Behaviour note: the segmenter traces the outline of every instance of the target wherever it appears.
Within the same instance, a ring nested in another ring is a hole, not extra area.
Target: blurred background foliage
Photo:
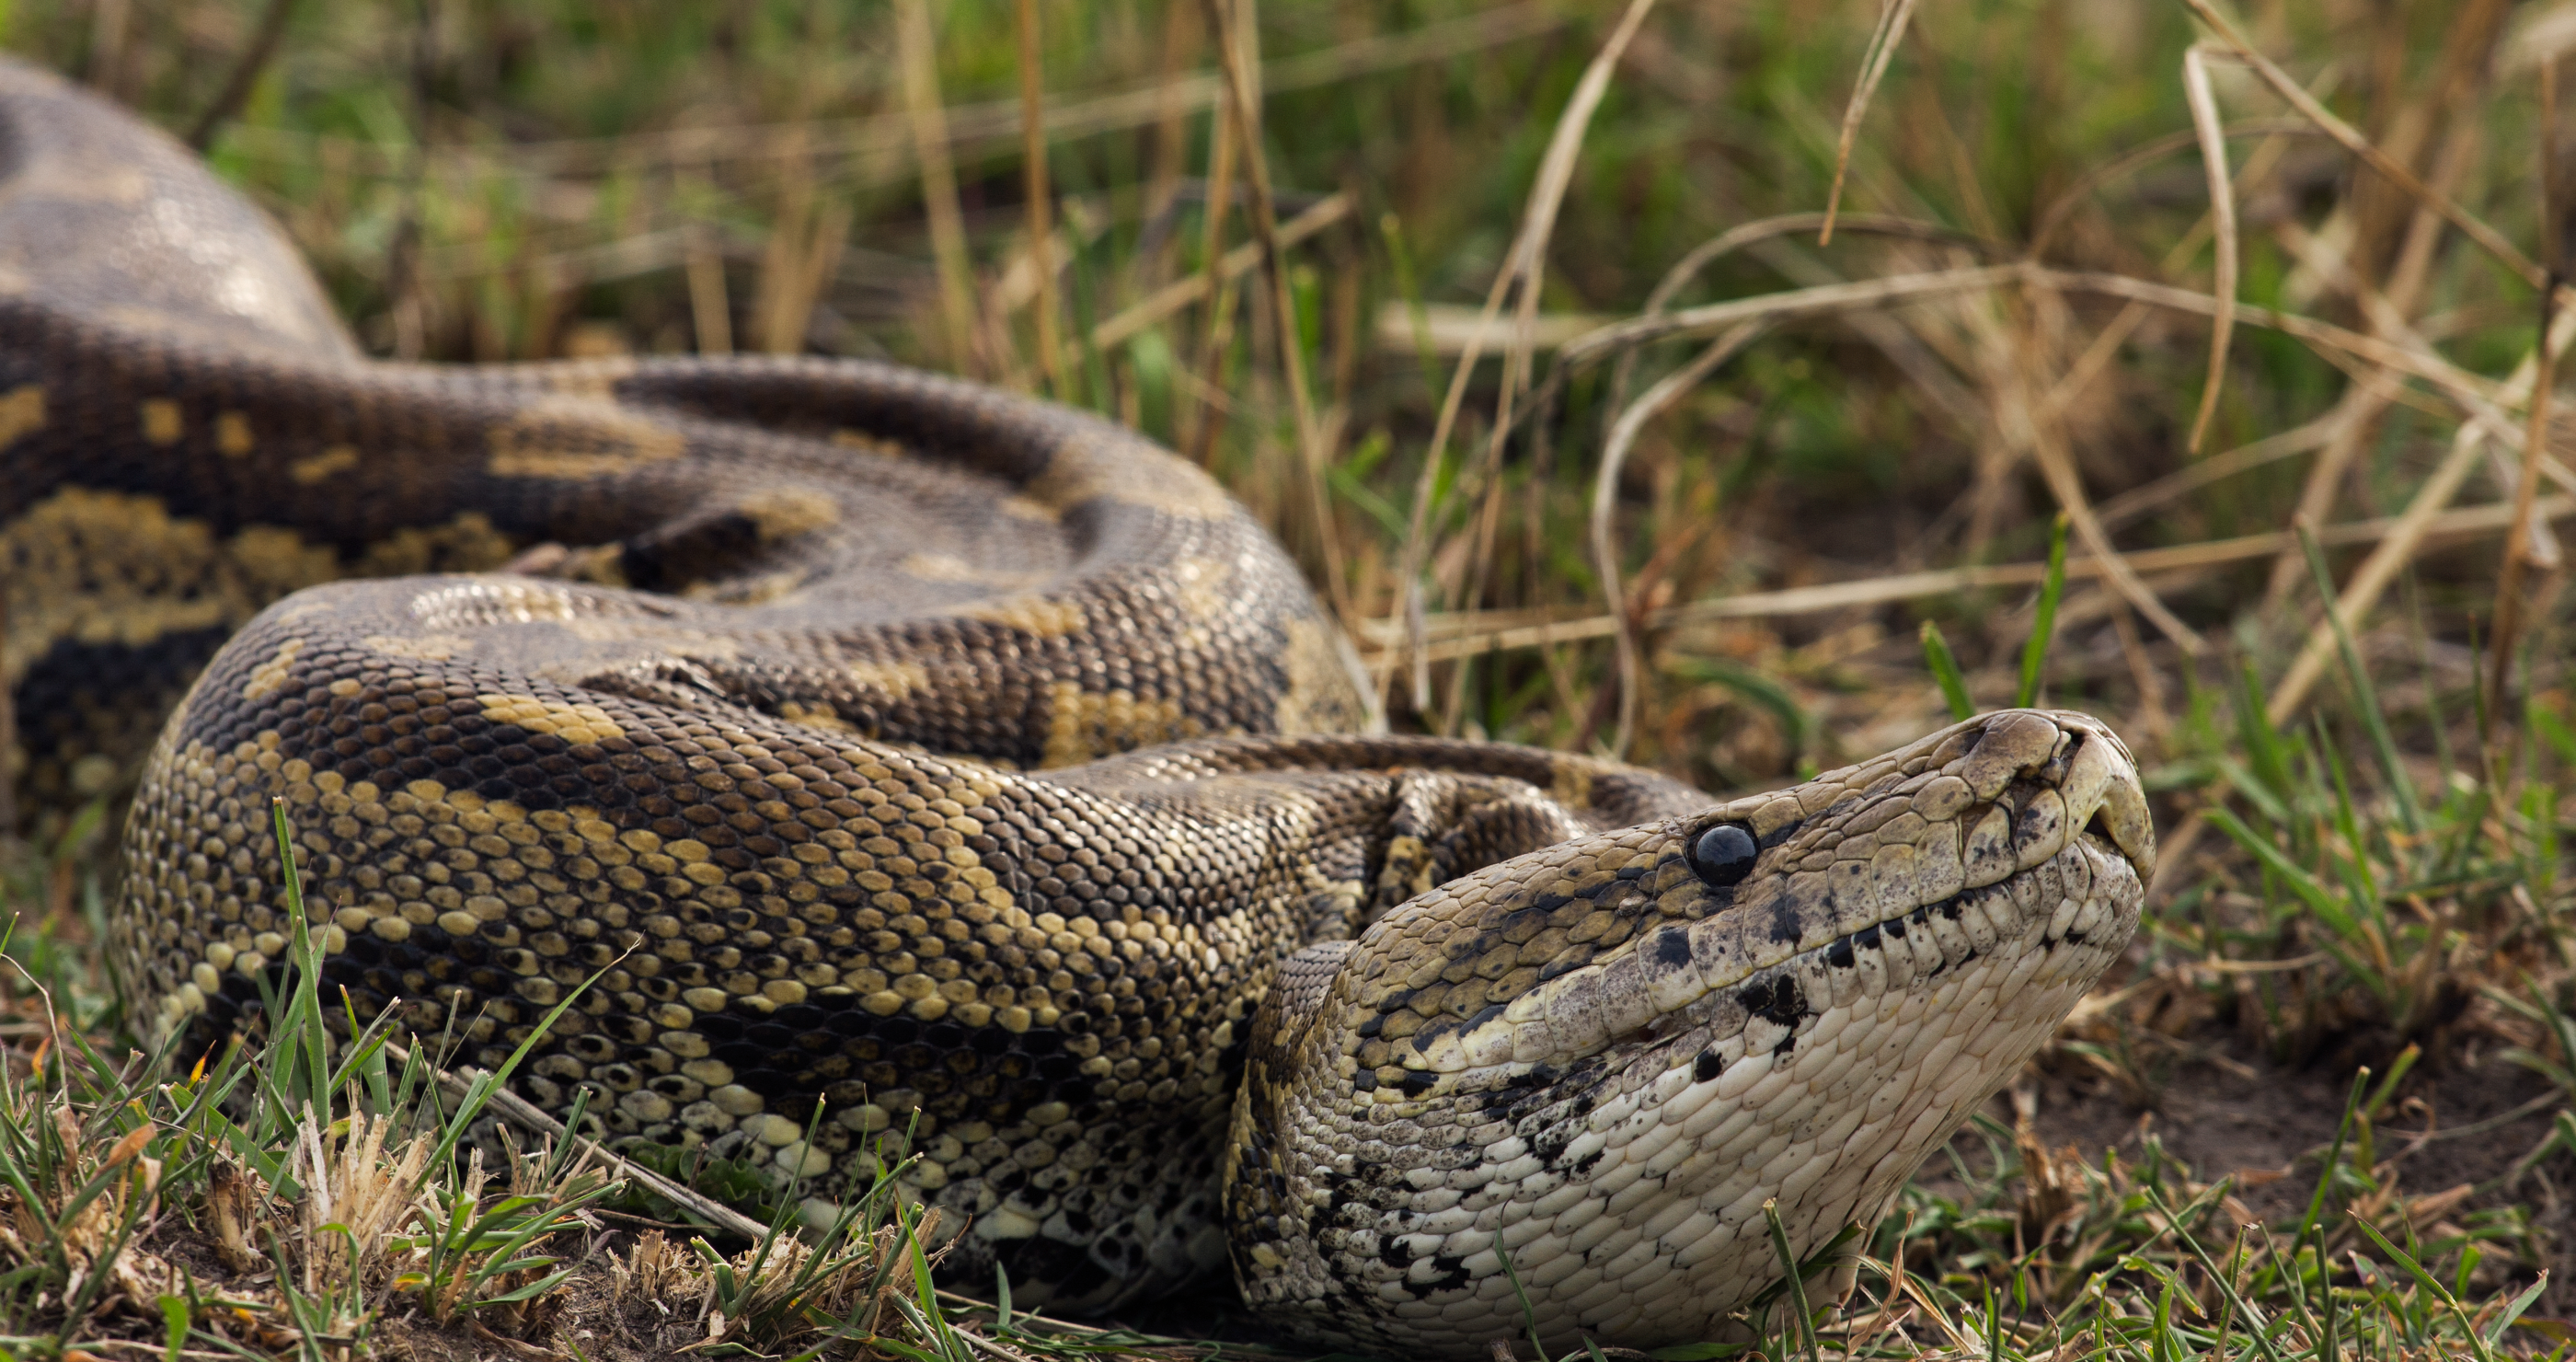
[[[1017,6],[998,0],[429,0],[328,4],[315,0],[20,0],[4,41],[204,139],[219,170],[267,205],[308,253],[369,349],[390,356],[491,361],[734,348],[883,357],[961,371],[1116,414],[1203,460],[1298,549],[1386,672],[1396,722],[1559,745],[1607,742],[1617,730],[1602,583],[1584,539],[1612,369],[1594,363],[1486,463],[1502,345],[1488,343],[1417,536],[1407,533],[1450,367],[1511,244],[1557,116],[1621,9],[1557,1],[1323,0],[1243,6],[1277,216],[1303,226],[1287,262],[1323,457],[1307,472],[1261,275],[1134,326],[1136,305],[1253,239],[1241,156],[1209,194],[1223,90],[1205,8],[1194,0],[1038,1],[1051,289],[1032,266]],[[2097,504],[2182,470],[2209,340],[2207,319],[2034,290],[1985,290],[1782,326],[1646,426],[1613,488],[1624,609],[1644,623],[1676,602],[2037,554],[2057,500],[2025,434],[2035,401]],[[1915,13],[1854,142],[1845,208],[1934,222],[2051,264],[2209,288],[2208,195],[2179,73],[2199,29],[2185,6],[2101,0],[1974,0]],[[1669,265],[1731,226],[1825,204],[1841,120],[1880,12],[1874,3],[1672,0],[1646,16],[1589,126],[1547,248],[1535,369],[1552,343],[1639,307]],[[1946,624],[1991,702],[2027,617],[2027,584],[1651,629],[1632,754],[1716,787],[1764,780],[1917,733],[1941,713],[1912,644],[1919,618]],[[2423,174],[2452,153],[2459,196],[2521,242],[2537,232],[2532,61],[2555,30],[2498,2],[2271,0],[2234,11],[2247,36]],[[2309,129],[2241,65],[2214,72],[2235,149],[2246,300],[2367,326],[2356,292],[2387,286],[2416,206]],[[2183,655],[2100,587],[2077,583],[2051,679],[2060,699],[2164,713],[2182,705]],[[1675,294],[1676,305],[1975,263],[1971,253],[1904,238],[1798,233],[1731,254]],[[2450,234],[2436,244],[2412,317],[2460,365],[2499,373],[2528,347],[2535,291]],[[2243,328],[2205,454],[2299,429],[2350,396],[2353,375],[2295,339]],[[2256,556],[2165,574],[2158,590],[2195,629],[2275,652],[2309,622],[2304,579]],[[2275,458],[2113,524],[2122,547],[2185,545],[2277,529],[2308,487],[2302,458]],[[2318,518],[2364,517],[2399,506],[2446,440],[2450,415],[2419,399],[2378,413]],[[1593,619],[1590,640],[1439,654],[1418,688],[1395,645],[1407,549],[1426,565],[1425,627]],[[953,273],[943,294],[939,178],[954,181]],[[1061,314],[1059,363],[1038,353],[1041,303]],[[2491,571],[2473,555],[2427,563],[2441,581]],[[1329,487],[1330,533],[1315,518],[1308,477]],[[1629,390],[1689,353],[1666,343]],[[908,59],[905,23],[936,31]]]

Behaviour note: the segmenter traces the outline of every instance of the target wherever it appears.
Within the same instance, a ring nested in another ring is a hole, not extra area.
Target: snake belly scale
[[[1198,470],[1107,422],[969,384],[856,362],[680,359],[467,368],[368,362],[276,228],[165,136],[38,69],[0,62],[0,550],[16,788],[40,809],[133,787],[112,951],[142,1028],[200,1044],[247,1023],[290,933],[265,810],[286,801],[329,984],[493,1064],[581,988],[515,1083],[558,1111],[584,1090],[601,1135],[746,1159],[807,1195],[903,1161],[902,1193],[943,1207],[953,1279],[1065,1310],[1116,1308],[1232,1269],[1251,1309],[1304,1337],[1408,1355],[1471,1354],[1524,1330],[1517,1271],[1544,1339],[1652,1346],[1714,1336],[1776,1276],[1760,1207],[1770,1202],[1802,1255],[1881,1212],[1918,1161],[2028,1056],[2128,938],[2155,850],[2133,762],[2108,728],[2071,712],[2004,711],[1787,790],[1727,803],[1633,767],[1504,745],[1374,735],[1349,649],[1269,537]]]

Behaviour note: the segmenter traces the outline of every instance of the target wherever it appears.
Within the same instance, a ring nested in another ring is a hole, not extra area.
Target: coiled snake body
[[[680,360],[461,369],[365,362],[282,237],[167,138],[39,71],[0,64],[0,539],[22,792],[48,805],[104,790],[149,745],[128,825],[114,951],[146,1027],[218,1035],[256,1001],[289,933],[264,810],[289,805],[329,979],[368,1014],[394,1004],[491,1065],[594,976],[516,1081],[554,1109],[586,1088],[607,1135],[752,1160],[817,1197],[910,1153],[903,1189],[947,1209],[955,1277],[1064,1309],[1116,1307],[1231,1265],[1252,1307],[1303,1335],[1405,1354],[1468,1353],[1524,1331],[1516,1273],[1544,1338],[1654,1345],[1711,1336],[1779,1275],[1761,1207],[1772,1202],[1800,1255],[1879,1213],[1917,1162],[2028,1055],[2127,939],[2154,849],[2132,762],[2107,728],[2074,713],[1993,714],[1791,789],[1725,804],[1632,767],[1502,745],[1369,736],[1347,651],[1275,545],[1200,472],[1105,422],[970,385],[862,363]]]

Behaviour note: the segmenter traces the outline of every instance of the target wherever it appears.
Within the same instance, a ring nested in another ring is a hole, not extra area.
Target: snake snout
[[[2024,774],[2037,789],[2025,798],[2023,809],[2045,804],[2044,793],[2053,793],[2063,810],[2061,826],[2068,833],[2064,842],[2052,846],[2045,837],[2016,855],[2022,869],[2038,863],[2082,835],[2090,835],[2129,861],[2142,883],[2154,878],[2156,847],[2152,822],[2134,758],[2114,732],[2087,714],[2064,711],[2021,711],[2004,714],[1989,731],[2029,724],[2055,730],[2047,759]]]

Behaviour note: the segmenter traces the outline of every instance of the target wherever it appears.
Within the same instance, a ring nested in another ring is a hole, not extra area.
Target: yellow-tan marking
[[[582,480],[624,472],[680,457],[687,443],[682,433],[658,422],[599,402],[570,398],[551,398],[539,401],[490,431],[486,469],[495,476]]]
[[[156,398],[143,401],[139,406],[140,427],[144,439],[151,445],[166,447],[175,444],[184,434],[183,413],[178,403],[172,400]]]
[[[46,420],[46,404],[44,387],[36,384],[25,384],[11,390],[4,396],[0,396],[0,450],[4,450],[18,440],[42,428]]]
[[[303,649],[304,640],[298,636],[283,641],[270,659],[254,670],[242,689],[242,699],[247,702],[260,701],[282,689],[290,679],[293,663]]]
[[[624,736],[624,730],[599,706],[504,694],[485,694],[477,697],[485,719],[496,724],[513,724],[533,734],[548,734],[576,746]]]
[[[289,467],[289,476],[299,484],[312,485],[332,476],[356,468],[361,460],[358,452],[353,446],[342,444],[328,447],[318,454],[293,462]]]
[[[974,602],[958,610],[960,615],[1015,629],[1039,638],[1054,638],[1074,635],[1087,626],[1088,618],[1080,602],[1038,596],[1015,596],[995,600]]]

